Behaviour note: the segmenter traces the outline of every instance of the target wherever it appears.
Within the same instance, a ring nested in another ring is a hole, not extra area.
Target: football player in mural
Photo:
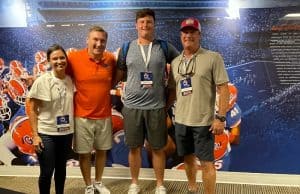
[[[13,117],[20,109],[25,103],[25,99],[28,91],[26,83],[24,82],[24,78],[28,78],[28,72],[23,66],[21,62],[16,60],[12,60],[9,64],[9,68],[8,69],[5,65],[4,70],[5,71],[2,71],[0,83],[1,94],[3,101],[5,101],[4,105],[10,109],[10,116],[11,120],[6,120],[4,124],[6,125],[6,130],[8,130],[8,124],[6,123],[11,123],[14,117]],[[9,109],[4,109],[7,110]]]
[[[32,78],[29,74],[27,70],[20,61],[16,60],[12,60],[9,66],[10,70],[7,76],[6,86],[6,90],[5,91],[8,95],[11,100],[9,103],[9,105],[12,110],[12,120],[11,118],[10,123],[14,122],[15,117],[20,116],[25,116],[25,106],[26,98],[28,93],[28,89],[32,83],[33,79]]]
[[[27,70],[20,61],[16,60],[12,60],[11,62],[10,60],[9,66],[10,70],[9,75],[10,73],[10,79],[17,79],[26,78],[30,75],[29,74]]]
[[[50,67],[47,61],[46,54],[44,51],[38,51],[34,54],[35,62],[35,63],[33,67],[33,75],[34,79],[35,79],[40,76],[44,73],[50,69]]]
[[[1,154],[0,157],[0,163],[10,166],[11,165],[34,165],[38,163],[36,157],[32,152],[32,136],[30,137],[31,131],[30,133],[30,128],[26,128],[27,126],[26,124],[22,126],[22,122],[23,124],[29,121],[28,120],[28,118],[20,118],[19,123],[16,122],[18,126],[12,126],[15,127],[11,132],[11,129],[10,129],[0,137],[0,150]],[[27,121],[24,121],[24,119],[27,120]]]
[[[27,70],[20,61],[14,60],[10,62],[9,68],[10,70],[7,76],[7,83],[6,81],[7,92],[9,96],[16,104],[20,106],[24,106],[25,104],[25,100],[28,92],[28,88],[32,83],[32,76],[30,76]]]
[[[229,170],[231,145],[232,144],[234,145],[239,144],[240,133],[241,115],[241,110],[238,105],[237,102],[237,97],[238,91],[236,87],[232,83],[228,83],[228,87],[230,95],[228,107],[226,115],[226,121],[225,130],[223,134],[217,135],[215,137],[215,146],[214,151],[215,161],[215,165],[217,170]],[[216,114],[218,113],[219,105],[219,95],[218,90],[217,88],[216,100],[216,104],[215,108]]]
[[[9,68],[5,66],[4,72],[1,64],[1,100],[2,102],[1,109],[3,123],[3,127],[4,132],[8,132],[2,137],[0,141],[5,142],[3,149],[5,150],[6,156],[3,154],[0,159],[4,160],[6,164],[31,165],[38,163],[36,157],[32,144],[32,134],[31,129],[29,124],[28,115],[25,114],[25,110],[26,98],[28,92],[28,88],[32,85],[33,81],[33,77],[29,75],[27,70],[20,61],[16,60],[12,60],[9,64]],[[38,64],[46,64],[46,52],[40,51],[35,54],[35,62]],[[45,70],[44,66],[39,66],[39,72],[44,72]]]
[[[19,108],[21,106],[12,101],[12,99],[9,94],[8,86],[9,86],[8,82],[10,79],[12,72],[11,68],[5,66],[4,59],[0,58],[0,111],[0,119],[1,123],[0,126],[0,149],[1,153],[0,158],[1,163],[7,165],[12,165],[14,160],[18,158],[15,154],[17,149],[17,147],[12,138],[12,136],[10,128],[10,123],[12,118],[15,113]]]
[[[13,113],[7,103],[9,99],[4,97],[2,97],[0,101],[2,103],[1,112],[2,123],[9,120],[9,127],[4,126],[4,130],[3,134],[0,138],[0,153],[1,151],[0,160],[4,165],[34,165],[38,163],[32,142],[32,134],[31,129],[28,118],[24,111],[18,111],[22,109],[21,107],[16,113],[15,112],[13,118],[12,115]]]

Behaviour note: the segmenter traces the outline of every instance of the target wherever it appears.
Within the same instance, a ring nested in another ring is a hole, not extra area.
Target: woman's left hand
[[[34,136],[33,139],[33,144],[35,148],[36,153],[41,153],[43,151],[44,147],[42,140],[40,137],[41,136],[36,135],[38,136]]]

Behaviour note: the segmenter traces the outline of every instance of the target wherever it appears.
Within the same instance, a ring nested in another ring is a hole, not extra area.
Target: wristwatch
[[[221,121],[221,122],[225,122],[226,121],[226,117],[225,116],[215,115],[215,118]]]

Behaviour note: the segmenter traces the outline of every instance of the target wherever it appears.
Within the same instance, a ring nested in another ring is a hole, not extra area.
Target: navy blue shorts
[[[175,136],[178,155],[181,156],[189,155],[194,153],[199,159],[201,161],[214,161],[214,134],[210,131],[209,130],[211,126],[205,126],[193,127],[175,123]]]

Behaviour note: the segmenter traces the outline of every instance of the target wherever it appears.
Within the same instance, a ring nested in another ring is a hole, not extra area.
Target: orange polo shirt
[[[69,63],[67,71],[72,77],[76,87],[76,92],[74,98],[74,116],[78,117],[82,117],[92,119],[99,119],[106,118],[111,116],[111,103],[110,90],[112,87],[112,81],[116,65],[116,60],[113,54],[105,51],[102,58],[101,62],[97,63],[88,55],[87,49],[83,49],[76,52],[72,52],[68,55],[68,59]]]

